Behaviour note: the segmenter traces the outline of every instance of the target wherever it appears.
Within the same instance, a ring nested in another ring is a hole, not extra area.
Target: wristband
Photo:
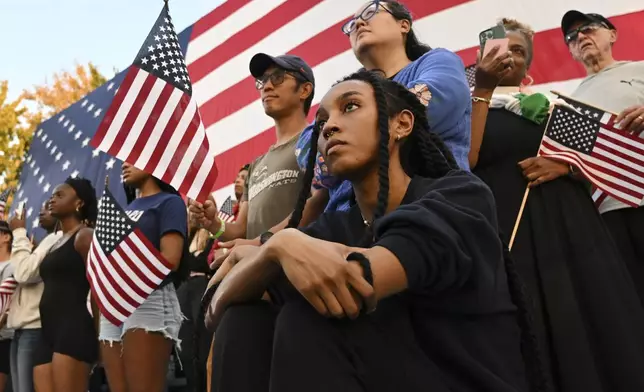
[[[348,262],[355,261],[362,267],[363,272],[363,276],[365,280],[369,285],[373,286],[373,276],[369,259],[363,254],[358,252],[353,252],[348,255],[346,259]]]
[[[474,103],[479,102],[487,103],[489,107],[490,101],[489,99],[488,99],[476,96],[472,96],[471,99]]]
[[[211,238],[216,239],[216,240],[224,234],[226,227],[225,222],[219,216],[218,218],[220,223],[220,227],[217,233],[212,236]]]

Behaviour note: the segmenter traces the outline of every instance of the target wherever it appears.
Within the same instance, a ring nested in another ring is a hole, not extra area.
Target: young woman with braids
[[[34,353],[34,384],[37,392],[83,392],[87,391],[91,366],[96,362],[98,355],[97,333],[92,315],[88,312],[87,301],[90,287],[86,277],[86,262],[93,234],[93,228],[97,215],[97,203],[95,190],[90,181],[80,178],[70,178],[55,188],[49,202],[51,216],[59,220],[63,235],[51,247],[39,267],[44,286],[39,308],[42,326],[42,339]]]
[[[310,151],[321,151],[333,174],[352,183],[356,200],[350,211],[325,212],[315,223],[301,230],[290,228],[276,233],[261,247],[245,246],[234,249],[229,258],[234,266],[220,284],[208,309],[207,325],[216,332],[213,366],[213,391],[395,391],[528,391],[520,346],[525,350],[527,362],[538,368],[528,322],[523,316],[517,325],[517,314],[524,316],[525,304],[509,258],[504,265],[504,248],[498,236],[494,200],[488,188],[477,177],[458,169],[450,152],[428,128],[425,108],[409,90],[372,72],[361,71],[336,84],[321,101]],[[313,175],[315,155],[310,153],[304,185],[289,227],[297,227]],[[251,328],[256,337],[245,349],[230,350]],[[245,357],[250,377],[241,374],[236,357]],[[267,288],[273,303],[258,300]],[[533,379],[540,379],[540,372],[529,372]]]
[[[491,189],[496,200],[500,230],[507,241],[511,237],[527,185],[531,188],[512,249],[512,254],[535,306],[536,330],[552,381],[558,392],[620,392],[644,390],[644,316],[642,307],[626,268],[619,256],[584,184],[570,175],[573,167],[541,157],[536,157],[549,114],[551,103],[544,95],[532,92],[525,84],[533,57],[533,30],[515,20],[503,19],[509,41],[509,52],[500,54],[494,49],[480,61],[476,74],[476,85],[472,93],[473,100],[471,165],[474,171]]]
[[[132,220],[136,221],[139,229],[169,263],[173,265],[173,271],[119,327],[115,325],[101,315],[100,330],[101,353],[111,392],[160,392],[165,390],[167,369],[173,346],[179,343],[179,332],[182,321],[182,315],[174,284],[178,275],[184,270],[180,270],[182,257],[187,253],[187,213],[185,204],[174,188],[128,163],[123,163],[122,170],[128,205],[125,211]]]

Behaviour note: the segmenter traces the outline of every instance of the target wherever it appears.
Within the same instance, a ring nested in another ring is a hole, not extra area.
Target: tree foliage
[[[0,186],[3,191],[7,187],[13,187],[17,186],[24,155],[28,149],[32,138],[33,132],[25,122],[28,121],[27,110],[21,103],[23,99],[19,98],[13,101],[8,101],[7,97],[8,93],[8,83],[5,81],[0,81],[0,176],[4,176],[4,184]]]
[[[28,90],[23,93],[24,100],[35,102],[39,111],[43,113],[45,117],[49,117],[65,109],[84,96],[106,82],[107,80],[91,62],[86,66],[77,64],[73,72],[64,71],[53,74],[53,82],[35,86],[32,90]]]
[[[32,90],[24,91],[19,98],[13,101],[8,101],[8,83],[0,80],[0,179],[0,191],[10,187],[16,187],[20,177],[23,163],[32,141],[33,135],[39,124],[50,117],[65,109],[96,88],[105,83],[106,79],[93,64],[89,62],[88,66],[76,65],[73,72],[62,71],[53,75],[53,82],[35,86]]]

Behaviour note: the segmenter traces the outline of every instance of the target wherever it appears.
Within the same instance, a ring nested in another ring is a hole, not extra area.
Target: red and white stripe
[[[233,191],[233,181],[239,167],[266,152],[275,139],[272,119],[266,116],[248,68],[251,56],[260,51],[276,55],[287,53],[299,55],[312,66],[316,80],[316,91],[311,114],[311,119],[321,98],[334,82],[360,67],[350,47],[349,39],[341,33],[340,27],[366,0],[228,0],[194,24],[186,57],[194,92],[193,97],[199,103],[206,132],[217,155],[219,177],[215,184],[215,199],[221,204]],[[562,15],[571,8],[600,13],[611,19],[621,33],[613,51],[617,59],[644,60],[644,52],[639,49],[644,38],[644,4],[636,0],[617,0],[609,2],[597,0],[546,0],[535,2],[500,0],[403,0],[415,18],[414,27],[420,39],[434,47],[444,47],[457,52],[466,64],[474,63],[479,32],[492,25],[502,16],[513,17],[535,28],[535,55],[530,72],[535,81],[534,90],[542,92],[554,90],[570,94],[585,74],[584,69],[572,59],[565,44],[559,27]]]
[[[94,297],[101,312],[112,324],[119,326],[135,311],[160,284],[171,271],[172,267],[159,252],[140,231],[137,227],[109,254],[105,254],[99,245],[98,237],[94,236],[88,258],[88,269],[87,273]]]
[[[6,313],[9,309],[13,295],[18,285],[18,283],[13,277],[9,277],[0,283],[0,317]]]
[[[213,188],[217,173],[214,156],[201,121],[197,104],[191,96],[167,82],[135,66],[131,66],[100,126],[91,142],[93,146],[154,175],[156,177],[170,184],[181,193],[197,200],[205,201],[208,195]]]

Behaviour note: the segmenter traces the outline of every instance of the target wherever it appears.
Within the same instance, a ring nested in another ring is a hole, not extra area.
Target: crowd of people
[[[266,113],[275,123],[276,141],[267,152],[239,170],[235,183],[234,219],[223,219],[214,198],[201,202],[182,199],[175,189],[130,164],[121,166],[129,204],[123,209],[174,269],[121,326],[115,326],[94,307],[85,267],[99,208],[92,183],[75,177],[56,187],[40,213],[40,225],[49,234],[35,247],[28,238],[23,218],[19,214],[0,224],[0,278],[14,278],[18,284],[0,331],[0,392],[10,374],[14,392],[85,392],[97,366],[105,370],[110,392],[162,392],[172,351],[177,351],[191,392],[323,391],[628,392],[644,390],[644,208],[632,208],[607,195],[594,204],[589,184],[574,166],[537,155],[549,115],[555,104],[568,105],[531,90],[530,66],[535,53],[532,28],[514,19],[501,19],[509,41],[507,53],[495,48],[478,57],[474,88],[469,87],[461,59],[451,51],[423,44],[414,33],[412,16],[403,3],[391,0],[366,2],[342,28],[363,68],[351,71],[323,95],[312,125],[307,120],[315,92],[315,75],[304,58],[257,53],[248,64]],[[561,20],[562,41],[588,74],[571,97],[618,114],[616,124],[637,136],[644,131],[644,62],[618,61],[611,56],[617,28],[601,15],[570,11]]]

